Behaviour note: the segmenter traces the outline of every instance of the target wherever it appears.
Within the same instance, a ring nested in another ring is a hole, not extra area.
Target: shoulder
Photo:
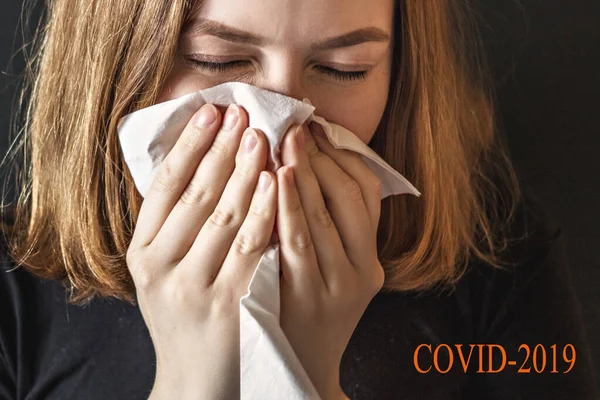
[[[496,234],[504,240],[504,246],[497,253],[503,268],[496,268],[484,262],[478,260],[471,263],[467,275],[467,280],[478,280],[482,278],[497,285],[510,285],[504,290],[510,290],[525,286],[540,273],[548,273],[557,268],[566,269],[565,263],[564,234],[560,224],[549,208],[547,203],[526,182],[520,181],[520,188],[521,194],[507,225],[502,230],[498,230]],[[477,282],[478,286],[482,282]]]
[[[515,216],[510,227],[508,237],[508,250],[507,254],[509,260],[515,262],[519,260],[524,261],[533,259],[543,257],[552,250],[553,246],[561,243],[563,236],[563,232],[560,224],[548,207],[548,204],[534,192],[533,188],[526,183],[522,183],[521,188],[522,194],[519,204],[516,209]]]
[[[503,234],[506,240],[506,248],[498,255],[502,264],[500,269],[479,260],[472,262],[461,286],[462,290],[468,293],[473,315],[478,319],[475,326],[479,327],[479,334],[486,337],[506,334],[513,329],[523,330],[523,326],[544,315],[545,319],[544,324],[561,324],[560,317],[569,318],[577,314],[579,306],[571,276],[567,259],[564,232],[544,201],[527,184],[523,183],[521,196],[513,218]]]
[[[534,314],[545,310],[551,313],[554,305],[544,300],[554,291],[565,301],[572,303],[576,302],[566,259],[563,231],[545,203],[526,182],[521,182],[521,194],[512,216],[503,229],[497,229],[496,234],[504,239],[506,246],[496,254],[501,264],[499,268],[477,258],[472,258],[466,272],[456,286],[455,294],[464,315],[470,316],[467,321],[475,336],[488,339],[505,334],[516,329],[515,325],[529,322]]]
[[[43,302],[50,289],[53,289],[56,284],[33,275],[23,266],[19,265],[11,256],[9,250],[9,245],[10,229],[14,220],[14,206],[9,206],[0,209],[1,224],[0,235],[0,307],[2,307],[2,320],[8,316],[25,310],[32,304],[39,302]]]
[[[23,275],[21,269],[17,267],[9,252],[9,237],[14,218],[14,208],[11,206],[0,209],[0,278],[0,295],[2,298],[2,303],[5,304],[4,297],[15,292],[15,286]]]
[[[0,271],[1,275],[0,281],[0,285],[5,285],[9,282],[13,281],[12,276],[21,274],[9,274],[13,271],[21,270],[16,264],[10,255],[9,248],[9,238],[11,234],[11,230],[14,220],[14,206],[7,206],[0,209]],[[5,278],[10,275],[10,278]]]

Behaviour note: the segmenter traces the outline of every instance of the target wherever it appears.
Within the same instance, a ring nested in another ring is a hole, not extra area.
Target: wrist
[[[328,398],[331,400],[350,400],[348,396],[346,396],[346,395],[341,388],[340,386],[333,395]]]
[[[339,384],[335,386],[331,386],[326,390],[318,390],[319,393],[322,399],[323,400],[350,400],[348,396],[344,393],[340,385]]]
[[[322,372],[320,373],[314,371],[309,376],[317,377],[317,379],[312,380],[314,386],[322,400],[349,400],[341,388],[340,381],[339,369],[331,373],[326,374]]]

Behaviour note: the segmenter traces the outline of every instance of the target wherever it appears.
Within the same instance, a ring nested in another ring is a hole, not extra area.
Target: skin
[[[380,212],[380,182],[356,153],[334,149],[328,141],[303,127],[290,127],[282,143],[282,167],[274,174],[265,170],[269,145],[262,133],[248,128],[248,116],[242,108],[230,105],[225,116],[213,105],[205,105],[195,114],[160,167],[143,203],[127,256],[127,264],[136,286],[138,301],[157,354],[157,373],[150,399],[175,398],[239,398],[239,300],[246,292],[249,280],[276,227],[279,234],[281,270],[281,327],[322,399],[345,399],[339,383],[339,368],[343,352],[366,307],[383,285],[384,273],[377,257],[376,235]],[[274,44],[236,45],[207,34],[182,35],[181,55],[158,100],[164,101],[227,81],[242,81],[301,99],[308,96],[320,115],[355,132],[366,144],[372,137],[383,112],[389,81],[389,42],[373,42],[321,52],[308,51],[312,43],[372,25],[391,33],[392,1],[351,0],[307,1],[258,0],[241,3],[232,0],[206,1],[197,15],[270,39]],[[184,60],[186,55],[200,53],[231,60],[252,60],[232,70],[215,73],[195,68]],[[348,71],[370,68],[365,80],[336,80],[315,67],[324,64]],[[255,146],[248,150],[244,143],[255,134]],[[262,191],[258,176],[266,177],[269,184]],[[228,127],[229,113],[237,115]]]
[[[191,92],[229,81],[241,81],[299,99],[308,98],[316,108],[315,113],[352,131],[366,143],[370,141],[381,119],[387,100],[391,67],[391,41],[371,41],[351,46],[321,51],[310,51],[311,44],[367,27],[376,27],[391,36],[392,28],[393,0],[251,0],[241,3],[236,0],[205,0],[196,17],[216,21],[243,31],[267,38],[269,43],[258,45],[231,42],[202,32],[189,32],[182,34],[180,42],[180,56],[157,102],[170,100]],[[246,65],[240,65],[228,71],[213,72],[193,64],[192,59],[213,62],[247,61]],[[368,71],[366,79],[340,80],[318,68],[323,66],[345,71]]]

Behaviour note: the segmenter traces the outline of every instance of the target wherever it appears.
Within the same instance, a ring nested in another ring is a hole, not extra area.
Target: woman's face
[[[180,51],[173,70],[164,85],[157,102],[167,101],[195,91],[230,81],[243,82],[299,99],[308,98],[316,109],[315,114],[352,131],[366,143],[370,141],[380,121],[386,104],[390,79],[392,46],[393,0],[205,0],[180,37]]]

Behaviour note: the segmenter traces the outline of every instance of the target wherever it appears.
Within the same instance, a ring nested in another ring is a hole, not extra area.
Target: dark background
[[[567,247],[572,275],[581,304],[597,374],[600,375],[600,196],[600,67],[600,0],[479,0],[482,32],[496,84],[502,123],[507,135],[511,152],[520,176],[530,184],[562,227],[567,239]],[[24,64],[19,50],[23,43],[19,20],[21,13],[21,0],[2,4],[0,15],[0,153],[3,156],[7,148],[10,116]]]

